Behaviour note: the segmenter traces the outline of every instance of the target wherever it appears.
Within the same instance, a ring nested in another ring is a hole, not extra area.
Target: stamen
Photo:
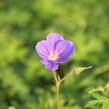
[[[50,53],[50,55],[49,59],[54,61],[58,59],[58,57],[57,53],[52,53],[54,52]]]

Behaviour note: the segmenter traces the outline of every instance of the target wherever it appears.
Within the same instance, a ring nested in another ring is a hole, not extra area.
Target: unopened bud
[[[78,75],[85,70],[92,68],[92,66],[88,66],[90,67],[78,67],[74,69],[75,74]]]
[[[11,106],[9,107],[7,108],[9,109],[17,109],[15,107]]]

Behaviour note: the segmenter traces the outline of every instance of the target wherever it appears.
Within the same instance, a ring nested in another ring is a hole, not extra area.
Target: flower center
[[[54,52],[50,53],[49,59],[54,61],[58,59],[58,57],[57,53],[52,53]]]

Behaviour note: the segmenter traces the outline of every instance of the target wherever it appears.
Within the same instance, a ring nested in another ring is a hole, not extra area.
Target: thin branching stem
[[[72,74],[76,74],[76,75],[81,73],[83,71],[87,69],[92,68],[92,66],[88,66],[90,67],[80,67],[76,69],[75,69],[69,73],[61,79],[60,79],[59,75],[57,75],[56,71],[53,71],[53,75],[56,87],[56,101],[57,109],[61,108],[59,106],[59,92],[60,84],[68,77]]]
[[[62,82],[68,77],[72,74],[76,72],[74,71],[73,71],[69,73],[60,80],[60,84]]]

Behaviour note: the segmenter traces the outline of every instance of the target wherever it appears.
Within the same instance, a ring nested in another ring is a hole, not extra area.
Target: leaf
[[[104,90],[104,88],[100,86],[101,87],[99,87],[95,89],[90,90],[89,92],[90,94],[96,92],[103,92]]]
[[[109,103],[105,103],[102,105],[102,109],[109,109]]]
[[[91,102],[90,100],[86,106],[87,107],[91,107],[97,104],[98,104],[98,100],[92,100]]]
[[[92,95],[92,96],[101,102],[109,102],[109,99],[96,93],[95,93],[93,94]]]

